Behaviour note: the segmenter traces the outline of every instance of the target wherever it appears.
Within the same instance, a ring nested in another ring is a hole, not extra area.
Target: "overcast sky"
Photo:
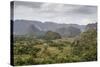
[[[14,20],[19,19],[32,20],[36,20],[44,22],[47,21],[52,21],[58,23],[62,23],[71,24],[69,23],[74,24],[78,24],[85,25],[89,23],[93,23],[97,22],[97,7],[95,6],[79,5],[75,5],[63,4],[51,3],[47,3],[33,2],[29,2],[15,1],[14,4]]]

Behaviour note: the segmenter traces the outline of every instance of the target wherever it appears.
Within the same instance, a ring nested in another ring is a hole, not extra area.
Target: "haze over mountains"
[[[32,34],[37,35],[42,35],[46,33],[48,31],[50,31],[58,33],[63,36],[75,36],[82,32],[84,32],[86,29],[86,27],[90,22],[91,24],[96,22],[97,20],[97,6],[83,5],[76,5],[66,4],[54,3],[50,3],[34,2],[24,2],[16,1],[15,3],[14,1],[14,6],[12,8],[14,11],[13,17],[10,18],[13,20],[14,20],[14,34],[17,35],[24,35],[26,34],[31,35],[29,34],[34,35]],[[91,26],[90,24],[89,26]],[[94,27],[94,24],[93,25]]]
[[[14,31],[13,31],[15,35],[23,35],[27,34],[30,35],[31,34],[40,35],[48,31],[51,31],[56,32],[63,36],[64,35],[68,36],[72,35],[73,36],[77,35],[81,32],[82,32],[87,28],[85,27],[90,27],[88,26],[92,27],[95,26],[93,27],[97,26],[93,24],[91,26],[91,24],[87,26],[85,25],[71,24],[63,24],[65,23],[61,24],[60,24],[53,22],[48,21],[43,23],[43,22],[35,20],[34,21],[28,20],[15,20],[14,23]]]

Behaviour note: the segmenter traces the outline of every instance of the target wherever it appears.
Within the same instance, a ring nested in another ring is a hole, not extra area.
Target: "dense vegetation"
[[[90,30],[86,30],[88,31],[81,33],[78,37],[68,38],[61,38],[61,37],[58,33],[50,32],[50,31],[46,33],[45,38],[48,38],[46,39],[38,39],[31,36],[32,37],[28,36],[27,37],[23,36],[18,36],[14,37],[14,65],[24,65],[41,64],[47,64],[58,63],[75,62],[92,61],[96,61],[97,59],[97,31],[94,29]]]
[[[44,36],[44,39],[51,40],[60,39],[61,38],[60,34],[55,32],[49,31],[48,30]]]

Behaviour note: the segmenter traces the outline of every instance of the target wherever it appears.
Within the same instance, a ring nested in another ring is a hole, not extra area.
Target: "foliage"
[[[44,64],[61,63],[72,62],[89,61],[93,61],[97,60],[97,33],[95,29],[91,29],[93,30],[89,30],[85,32],[81,33],[79,37],[75,39],[73,37],[74,41],[75,42],[72,42],[66,39],[61,38],[59,34],[58,33],[50,32],[50,31],[44,36],[48,39],[47,40],[34,38],[32,37],[14,37],[14,65],[25,65],[40,64]]]
[[[45,39],[49,40],[60,39],[61,38],[60,34],[56,33],[57,32],[47,31],[45,35],[44,36]]]
[[[97,60],[97,33],[95,29],[90,29],[92,30],[89,30],[81,34],[79,40],[75,41],[76,43],[73,45],[74,49],[73,54],[79,55],[80,58],[81,56],[82,60],[87,61]]]

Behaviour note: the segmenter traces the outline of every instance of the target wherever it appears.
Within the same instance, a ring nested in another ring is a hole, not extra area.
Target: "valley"
[[[40,36],[39,34],[38,36],[34,34],[30,35],[15,35],[14,38],[14,65],[32,65],[43,64],[47,64],[64,63],[79,62],[92,61],[96,61],[97,59],[97,32],[95,28],[94,27],[89,29],[74,36],[62,36],[58,33],[51,31],[44,32],[46,33]]]

